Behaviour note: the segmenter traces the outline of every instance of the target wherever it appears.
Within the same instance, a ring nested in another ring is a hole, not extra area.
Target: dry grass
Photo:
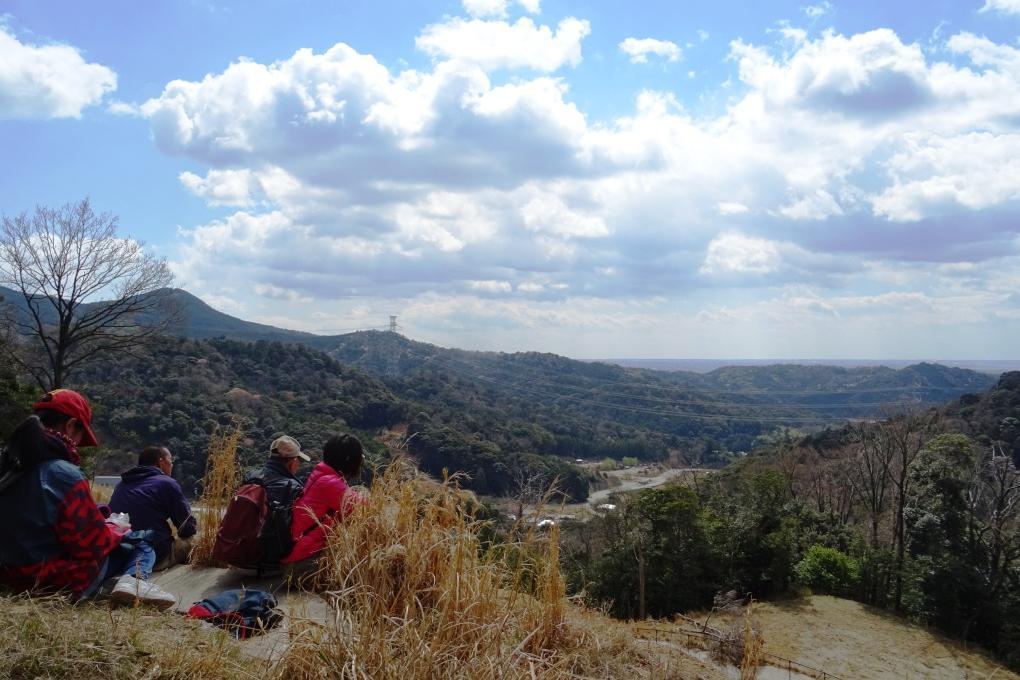
[[[331,532],[313,585],[331,601],[336,617],[328,626],[310,625],[291,631],[292,644],[277,670],[281,678],[341,677],[348,678],[476,678],[669,677],[660,660],[638,647],[623,625],[570,605],[564,595],[564,582],[558,566],[558,536],[555,530],[544,536],[525,531],[517,541],[485,547],[467,501],[449,483],[422,497],[394,465],[374,481],[369,500]]]
[[[220,522],[240,482],[240,471],[237,460],[237,447],[242,435],[241,425],[235,424],[231,429],[214,433],[211,439],[206,469],[202,485],[203,492],[197,504],[202,508],[203,514],[195,540],[190,559],[191,564],[198,566],[211,566],[213,562],[213,549]]]
[[[259,671],[250,660],[239,656],[237,643],[222,631],[201,628],[197,622],[141,609],[127,608],[112,610],[104,603],[81,603],[73,606],[60,597],[32,598],[25,596],[0,596],[0,654],[4,658],[0,668],[0,679],[45,678],[177,679],[197,680],[217,678],[231,679],[259,677]]]
[[[90,488],[92,497],[96,504],[100,504],[109,503],[115,488],[109,486],[93,483],[95,482],[90,482]]]
[[[829,672],[846,679],[882,677],[966,679],[993,678],[1000,680],[1020,680],[1020,676],[1007,670],[979,650],[955,642],[894,615],[853,601],[827,596],[812,596],[795,600],[755,604],[755,620],[767,638],[766,652],[795,660]],[[724,615],[723,619],[735,625],[740,624],[734,615]]]

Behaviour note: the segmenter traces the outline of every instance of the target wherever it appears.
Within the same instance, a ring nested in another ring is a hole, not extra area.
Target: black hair
[[[44,427],[55,430],[59,430],[72,417],[61,412],[50,409],[37,409],[32,413],[37,417]]]
[[[138,461],[138,466],[157,466],[163,457],[167,455],[167,449],[159,445],[151,445],[144,448],[139,454]]]
[[[6,487],[16,479],[22,472],[35,466],[43,459],[51,456],[47,450],[45,430],[39,415],[33,414],[20,423],[10,435],[5,447],[0,452],[0,487]]]
[[[360,473],[363,461],[363,446],[358,438],[350,434],[342,433],[331,436],[323,446],[323,461],[328,465],[348,479],[356,478]]]

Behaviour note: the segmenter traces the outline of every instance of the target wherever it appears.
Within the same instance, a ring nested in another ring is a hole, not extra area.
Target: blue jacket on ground
[[[156,552],[156,562],[162,561],[169,553],[173,540],[168,521],[172,521],[180,537],[186,538],[196,534],[197,523],[179,483],[155,466],[137,466],[122,474],[121,481],[114,490],[109,505],[113,512],[125,512],[129,514],[133,530],[152,530],[154,534],[153,544]]]

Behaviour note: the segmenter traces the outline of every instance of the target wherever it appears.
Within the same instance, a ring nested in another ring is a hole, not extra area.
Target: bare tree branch
[[[147,254],[140,242],[117,236],[118,218],[108,213],[95,214],[88,198],[55,209],[39,206],[31,216],[27,212],[13,218],[4,216],[0,230],[0,282],[20,292],[23,303],[14,310],[12,328],[36,349],[17,359],[46,390],[61,386],[74,368],[100,354],[128,350],[165,331],[178,317],[163,289],[171,286],[173,277],[164,259]]]

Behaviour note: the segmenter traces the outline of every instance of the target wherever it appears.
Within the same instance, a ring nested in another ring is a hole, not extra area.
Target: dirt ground
[[[1020,676],[1007,670],[979,651],[968,648],[886,612],[853,601],[826,596],[812,596],[786,602],[756,604],[754,611],[766,640],[766,651],[830,672],[845,680],[872,678],[907,679],[920,678],[966,680],[994,678],[998,680],[1020,680]]]

